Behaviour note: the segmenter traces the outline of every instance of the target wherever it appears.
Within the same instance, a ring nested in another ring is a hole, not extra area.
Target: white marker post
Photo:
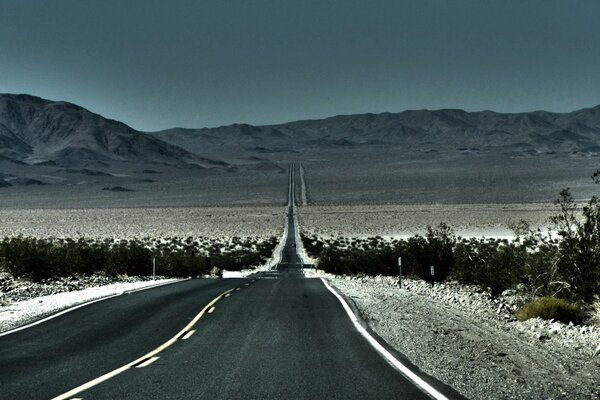
[[[401,257],[398,257],[398,273],[399,273],[398,278],[398,282],[400,289],[402,286],[402,267],[401,269],[402,264]]]
[[[431,280],[431,285],[433,289],[434,283],[434,279],[435,269],[433,265],[430,266]]]
[[[153,263],[152,278],[153,280],[157,279],[155,278],[156,276],[156,257],[153,257]]]

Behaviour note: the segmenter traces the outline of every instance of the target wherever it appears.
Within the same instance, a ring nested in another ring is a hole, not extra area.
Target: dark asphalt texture
[[[214,312],[204,314],[193,329],[197,331],[187,340],[179,340],[157,355],[160,359],[143,368],[132,368],[73,397],[87,399],[425,399],[429,398],[385,361],[356,330],[341,305],[320,280],[304,278],[295,246],[293,219],[295,208],[292,203],[289,207],[289,231],[281,262],[275,271],[258,274],[248,279],[192,280],[120,296],[86,306],[44,323],[0,338],[0,399],[50,399],[124,365],[151,351],[177,334],[213,299],[226,290],[240,288],[216,302]],[[293,166],[290,170],[290,198],[293,199]]]

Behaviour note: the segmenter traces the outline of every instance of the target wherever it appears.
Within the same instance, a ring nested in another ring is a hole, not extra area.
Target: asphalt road
[[[380,356],[356,329],[338,300],[319,279],[305,279],[295,246],[293,220],[294,204],[289,204],[289,230],[281,261],[276,270],[246,279],[192,280],[120,296],[86,306],[44,323],[0,338],[0,399],[48,399],[68,393],[62,398],[102,399],[429,399],[426,395]],[[290,199],[294,199],[293,186],[294,170],[290,170]]]

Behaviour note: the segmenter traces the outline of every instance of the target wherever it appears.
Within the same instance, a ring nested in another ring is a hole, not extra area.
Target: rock
[[[510,296],[512,296],[516,294],[516,291],[511,289],[507,289],[501,293],[501,296],[505,297]]]
[[[600,356],[600,343],[596,348],[594,352],[594,356]]]
[[[550,339],[550,336],[546,333],[538,333],[537,338],[537,339],[541,341],[545,341]]]
[[[560,325],[556,325],[552,327],[551,327],[548,332],[549,336],[554,336],[560,332],[561,330],[561,329]]]

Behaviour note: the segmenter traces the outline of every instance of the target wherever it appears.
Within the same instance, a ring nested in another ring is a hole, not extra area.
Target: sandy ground
[[[514,235],[510,225],[523,220],[528,221],[532,227],[545,229],[549,224],[548,218],[556,213],[556,208],[551,204],[482,204],[448,205],[441,204],[403,205],[337,206],[315,206],[299,207],[298,212],[302,233],[314,234],[324,237],[334,236],[357,237],[381,236],[385,238],[401,238],[424,233],[428,225],[435,226],[442,222],[449,224],[458,236],[469,237],[491,236],[509,238]]]
[[[363,318],[376,333],[423,371],[450,385],[467,397],[473,399],[600,399],[598,380],[600,376],[600,328],[588,326],[578,327],[536,319],[523,322],[515,321],[512,315],[516,296],[493,299],[483,291],[450,283],[436,286],[432,289],[423,281],[405,280],[403,289],[399,289],[394,278],[383,277],[352,279],[316,272],[311,276],[324,276],[357,307]]]
[[[97,208],[85,209],[0,209],[0,237],[21,235],[42,238],[46,237],[93,238],[112,238],[125,239],[149,237],[155,238],[178,237],[205,237],[220,238],[232,236],[266,238],[280,235],[283,228],[285,211],[283,207],[192,207],[188,208]]]

